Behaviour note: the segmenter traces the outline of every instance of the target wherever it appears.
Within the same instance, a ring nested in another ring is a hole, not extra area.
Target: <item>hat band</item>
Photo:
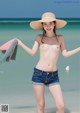
[[[46,22],[51,21],[55,21],[56,19],[52,17],[46,17],[41,19],[43,20],[41,21]]]
[[[47,19],[54,19],[56,18],[50,17],[43,17],[42,20]]]

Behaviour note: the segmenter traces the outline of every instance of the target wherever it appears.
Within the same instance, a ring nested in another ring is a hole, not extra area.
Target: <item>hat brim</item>
[[[30,22],[31,29],[32,28],[38,30],[42,30],[43,29],[42,22],[47,22],[56,21],[56,29],[58,29],[63,27],[68,23],[66,21],[57,19],[53,19],[55,20],[42,20],[34,21]]]

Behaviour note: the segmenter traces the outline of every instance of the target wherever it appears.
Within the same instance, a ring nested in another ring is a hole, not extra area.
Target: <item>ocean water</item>
[[[5,62],[4,63],[0,65],[0,103],[6,104],[6,103],[13,107],[13,106],[16,108],[30,108],[35,107],[35,100],[34,93],[32,87],[32,83],[31,79],[32,77],[33,69],[38,61],[39,59],[39,50],[35,56],[33,56],[33,57],[28,54],[20,47],[18,47],[18,49],[16,59],[15,61]],[[80,52],[68,58],[64,58],[60,52],[58,63],[59,76],[62,89],[64,93],[66,92],[79,92],[80,90]],[[33,45],[36,35],[42,33],[42,31],[40,31],[32,30],[29,25],[29,22],[24,22],[20,23],[16,22],[0,22],[0,45],[1,45],[11,39],[16,38],[17,38],[23,41],[27,46],[31,48]],[[60,34],[64,35],[67,50],[72,50],[80,46],[80,26],[79,24],[80,22],[70,21],[64,28],[57,30],[57,33]],[[50,95],[46,87],[46,101],[47,101],[50,103],[49,99],[50,100],[52,101],[51,97],[47,98]],[[0,60],[1,60],[3,56],[2,52],[0,52]],[[66,71],[66,68],[67,66],[71,69],[68,71]],[[80,96],[78,93],[75,95],[77,96],[75,97]],[[78,105],[80,104],[78,103],[77,103]],[[48,105],[50,105],[49,103]]]

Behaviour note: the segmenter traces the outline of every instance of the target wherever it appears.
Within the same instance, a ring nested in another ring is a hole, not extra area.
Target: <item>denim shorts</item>
[[[33,77],[32,75],[32,80],[33,84],[46,85],[46,86],[53,85],[57,83],[59,83],[58,70],[50,72],[43,71],[36,68],[34,68]]]

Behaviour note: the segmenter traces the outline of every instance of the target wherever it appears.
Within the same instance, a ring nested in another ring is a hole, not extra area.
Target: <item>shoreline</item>
[[[16,110],[17,109],[12,109],[11,108],[10,113],[36,113],[36,109],[35,108],[33,109],[27,109],[29,110],[23,109],[18,109]],[[49,109],[45,109],[45,113],[56,113],[56,108],[47,108]],[[65,108],[65,113],[80,113],[80,112],[75,111],[71,111],[67,108]]]

